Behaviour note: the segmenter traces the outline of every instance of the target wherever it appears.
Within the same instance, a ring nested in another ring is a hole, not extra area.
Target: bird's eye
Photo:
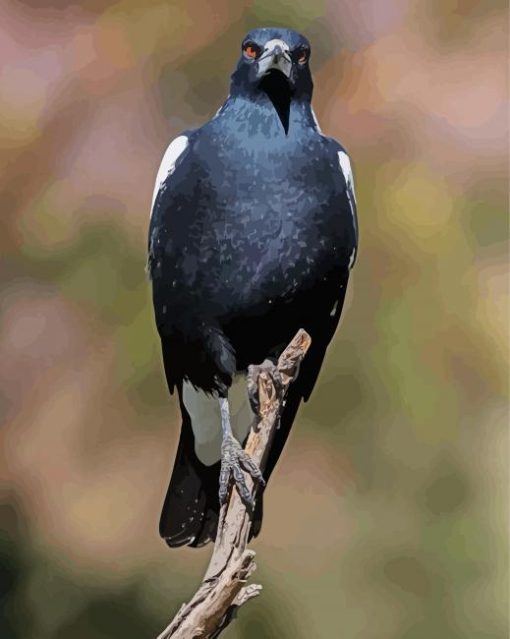
[[[252,42],[244,43],[243,50],[244,53],[247,58],[253,59],[259,56],[260,52],[260,47],[259,47],[255,44]]]
[[[308,60],[309,56],[309,50],[305,48],[302,48],[298,50],[297,55],[297,61],[300,65],[304,65]]]

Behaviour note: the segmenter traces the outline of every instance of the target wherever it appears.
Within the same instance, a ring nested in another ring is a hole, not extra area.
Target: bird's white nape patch
[[[177,160],[182,154],[188,146],[188,136],[182,135],[174,139],[170,144],[166,150],[157,174],[156,181],[153,193],[151,208],[151,215],[157,195],[165,179],[174,172]]]
[[[220,460],[221,456],[222,433],[220,404],[217,395],[208,395],[202,391],[193,387],[189,382],[183,382],[183,403],[190,416],[194,439],[196,455],[203,464],[210,466]],[[230,421],[233,433],[237,440],[242,443],[247,435],[255,417],[248,398],[245,374],[238,374],[234,379],[228,393],[228,398],[230,414]]]

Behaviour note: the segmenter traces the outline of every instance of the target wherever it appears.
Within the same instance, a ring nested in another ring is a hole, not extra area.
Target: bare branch
[[[159,635],[158,639],[215,639],[231,621],[239,607],[260,593],[262,586],[246,583],[256,567],[254,560],[255,553],[246,548],[252,523],[252,516],[235,490],[231,490],[227,501],[220,513],[217,535],[212,556],[202,584],[188,604],[183,604],[170,625]],[[258,389],[259,405],[259,420],[257,428],[250,431],[245,450],[263,470],[272,437],[280,416],[288,387],[297,376],[300,364],[311,344],[311,337],[301,328],[282,354],[273,372],[262,366],[251,366],[248,375],[248,386]],[[253,496],[257,488],[248,474],[245,479]]]

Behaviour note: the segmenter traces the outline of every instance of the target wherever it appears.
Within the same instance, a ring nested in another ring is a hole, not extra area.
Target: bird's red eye
[[[255,45],[252,43],[247,43],[244,47],[244,52],[247,57],[253,59],[257,57],[259,52],[259,48]]]

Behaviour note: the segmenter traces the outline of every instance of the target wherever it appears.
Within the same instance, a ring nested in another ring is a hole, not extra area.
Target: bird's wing
[[[354,231],[354,242],[353,251],[350,257],[349,266],[349,270],[353,267],[356,259],[358,242],[358,233],[357,204],[354,183],[354,178],[350,158],[344,148],[337,143],[336,144],[340,171],[345,182],[346,190],[346,194],[349,204],[352,216],[352,220]]]
[[[180,135],[171,141],[164,154],[159,168],[157,174],[153,194],[151,208],[151,219],[154,212],[156,201],[159,196],[163,195],[170,185],[170,177],[175,171],[180,161],[181,163],[185,153],[189,146],[190,138],[189,132],[185,132]]]
[[[157,325],[161,335],[164,367],[170,393],[177,387],[182,419],[181,433],[168,489],[163,506],[160,521],[160,533],[170,546],[190,545],[200,546],[215,538],[219,508],[217,494],[219,471],[219,463],[206,467],[196,456],[191,420],[183,401],[183,380],[175,369],[174,362],[179,359],[179,353],[169,353],[172,336],[165,329],[166,301],[168,297],[167,285],[172,276],[164,267],[164,263],[171,268],[174,259],[171,249],[172,243],[168,233],[169,227],[176,229],[176,216],[190,214],[180,201],[190,185],[189,178],[192,159],[191,143],[192,131],[180,135],[171,142],[165,152],[157,174],[152,200],[149,233],[148,260],[147,269],[152,280],[154,307]]]
[[[310,329],[312,336],[312,341],[310,349],[303,361],[297,379],[289,388],[284,410],[269,453],[264,475],[268,479],[281,453],[302,400],[307,401],[310,396],[319,375],[328,346],[337,328],[341,315],[346,293],[350,270],[353,266],[356,258],[358,242],[358,230],[357,213],[353,174],[349,157],[343,147],[334,140],[330,140],[338,158],[340,178],[344,181],[345,187],[342,198],[347,198],[352,218],[352,244],[349,248],[350,252],[350,258],[347,268],[341,269],[335,290],[330,298],[331,306],[318,309]]]
[[[175,220],[180,216],[185,220],[186,214],[179,202],[187,186],[186,182],[189,177],[192,158],[192,141],[193,131],[184,131],[170,143],[163,156],[157,175],[153,193],[149,228],[147,270],[148,274],[152,281],[153,302],[156,324],[163,341],[163,334],[168,324],[168,300],[172,298],[171,283],[175,276],[172,270],[177,261],[169,254],[172,244],[169,228],[175,229]],[[169,389],[172,394],[174,387],[179,380],[179,376],[170,364],[168,358],[164,356],[165,371]],[[171,339],[172,335],[168,333],[167,338]]]
[[[147,270],[154,283],[157,278],[158,262],[158,257],[165,252],[165,222],[168,215],[173,215],[177,213],[175,203],[182,180],[182,176],[186,173],[191,154],[191,139],[194,131],[185,131],[173,140],[166,149],[157,173],[152,199],[149,229]]]
[[[331,305],[318,309],[314,317],[314,331],[311,349],[305,360],[308,364],[302,372],[300,385],[300,394],[306,401],[310,396],[318,376],[327,347],[333,337],[339,322],[344,302],[350,271],[354,265],[357,253],[358,243],[358,229],[357,212],[353,173],[349,156],[343,147],[335,140],[329,139],[338,158],[339,177],[344,183],[344,188],[339,196],[337,203],[339,209],[346,210],[346,199],[351,216],[350,246],[347,247],[349,252],[349,261],[347,266],[340,269],[338,273],[338,279],[329,299]]]

